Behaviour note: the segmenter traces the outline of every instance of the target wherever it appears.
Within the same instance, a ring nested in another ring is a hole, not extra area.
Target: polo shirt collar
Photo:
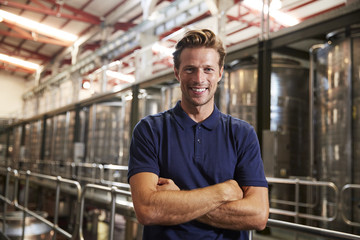
[[[175,119],[180,126],[184,129],[185,128],[193,127],[193,126],[198,124],[189,117],[187,113],[185,113],[183,109],[181,107],[180,101],[178,101],[176,105],[173,109],[173,111]],[[214,106],[214,110],[210,116],[201,123],[201,125],[210,130],[214,129],[217,125],[221,116],[221,113],[216,106],[215,104]]]

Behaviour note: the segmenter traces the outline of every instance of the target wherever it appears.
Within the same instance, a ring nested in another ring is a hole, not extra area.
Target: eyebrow
[[[210,68],[208,67],[213,68],[214,68],[219,65],[208,65],[210,64],[204,65],[199,67],[191,64],[189,64],[182,67],[184,68],[188,67],[199,68]]]

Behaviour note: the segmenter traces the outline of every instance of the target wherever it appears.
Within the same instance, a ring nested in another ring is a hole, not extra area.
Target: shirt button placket
[[[201,157],[201,151],[200,147],[201,141],[201,126],[198,125],[196,128],[195,135],[196,142],[195,147],[195,154],[197,160],[198,158],[198,161]]]
[[[197,137],[197,141],[200,145],[201,141],[200,135],[201,127],[201,126],[198,126],[198,132]]]

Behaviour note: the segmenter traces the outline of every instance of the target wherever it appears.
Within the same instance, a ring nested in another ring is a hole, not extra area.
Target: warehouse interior
[[[266,175],[269,185],[270,215],[266,229],[260,232],[250,231],[250,239],[360,239],[360,0],[115,0],[111,1],[93,0],[0,0],[0,227],[0,239],[141,239],[142,227],[136,220],[127,177],[129,149],[133,128],[139,120],[148,115],[164,111],[174,106],[181,97],[180,87],[174,75],[172,54],[176,43],[187,30],[209,28],[222,38],[226,49],[225,70],[215,96],[216,105],[223,112],[244,120],[253,125],[258,135]]]

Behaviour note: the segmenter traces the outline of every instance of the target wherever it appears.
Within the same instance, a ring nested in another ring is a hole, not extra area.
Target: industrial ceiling
[[[120,39],[131,38],[131,34],[135,31],[145,31],[136,38],[145,38],[148,43],[162,40],[165,45],[171,48],[178,38],[172,34],[186,26],[203,27],[211,26],[218,19],[218,15],[223,14],[226,22],[224,32],[226,36],[225,44],[230,48],[236,46],[252,39],[260,39],[264,28],[261,13],[263,5],[250,6],[246,0],[209,0],[205,1],[187,0],[175,1],[153,0],[37,0],[0,0],[0,53],[35,63],[44,66],[40,77],[54,76],[75,63],[98,51],[107,44]],[[289,27],[287,23],[276,18],[283,13],[296,19],[299,23],[304,21],[346,6],[349,1],[343,0],[288,0],[276,1],[271,2],[281,2],[275,16],[270,14],[268,32],[274,32]],[[2,11],[23,17],[55,28],[74,35],[77,37],[76,41],[61,40],[48,34],[36,28],[25,27],[18,22],[9,20],[1,16]],[[34,79],[34,71],[0,60],[0,70],[30,80]],[[144,39],[138,39],[138,45],[132,45],[121,51],[112,51],[109,61],[124,59],[145,46]],[[167,68],[172,64],[167,61],[159,60],[159,69]],[[144,27],[152,23],[154,27]],[[114,44],[114,48],[119,48],[122,43],[118,46]],[[182,21],[179,27],[176,21]],[[253,4],[257,0],[252,0]],[[182,10],[187,7],[187,11]]]

